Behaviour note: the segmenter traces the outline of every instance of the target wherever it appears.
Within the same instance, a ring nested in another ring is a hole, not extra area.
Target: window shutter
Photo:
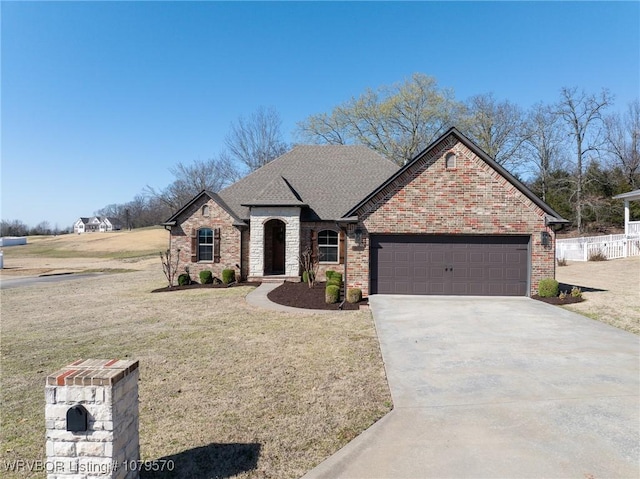
[[[197,231],[196,229],[192,229],[191,236],[191,262],[193,263],[197,262]]]
[[[311,256],[313,261],[317,261],[317,252],[318,248],[317,233],[315,230],[311,230],[310,233],[310,240]]]
[[[344,264],[345,247],[345,234],[343,230],[340,230],[339,237],[339,262],[340,264]]]
[[[214,231],[214,261],[215,263],[219,263],[221,258],[220,255],[220,241],[221,239],[220,228],[215,228]]]

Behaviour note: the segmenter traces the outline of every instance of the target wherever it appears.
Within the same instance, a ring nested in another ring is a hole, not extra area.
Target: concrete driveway
[[[425,297],[375,295],[370,299],[394,404],[394,410],[303,478],[562,478],[591,479],[640,477],[640,342],[637,336],[559,308],[526,298]]]

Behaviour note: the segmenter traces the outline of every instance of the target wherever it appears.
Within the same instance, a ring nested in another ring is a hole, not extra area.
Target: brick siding
[[[249,230],[242,231],[233,225],[233,218],[213,200],[204,194],[201,198],[183,212],[176,225],[171,228],[171,246],[173,255],[180,248],[180,257],[179,274],[184,273],[184,266],[188,264],[192,280],[199,281],[199,273],[204,270],[211,270],[214,276],[221,279],[223,269],[236,269],[236,276],[240,273],[235,265],[242,265],[242,277],[246,278],[248,267],[248,260],[241,262],[241,251],[249,251],[241,246],[241,244],[248,245],[249,237]],[[191,235],[193,231],[202,228],[220,228],[220,263],[211,261],[191,262]],[[203,205],[208,205],[209,209],[208,216],[203,215]]]
[[[514,186],[464,145],[451,136],[380,192],[358,211],[360,222],[358,226],[363,230],[363,246],[354,247],[354,226],[349,231],[348,286],[361,288],[364,296],[368,295],[369,283],[369,234],[390,234],[505,235],[530,235],[531,265],[530,294],[536,294],[540,279],[555,276],[554,248],[541,245],[540,231],[550,232],[553,245],[555,239],[553,231],[545,225],[545,213]],[[457,155],[456,168],[445,168],[445,155],[451,151]]]

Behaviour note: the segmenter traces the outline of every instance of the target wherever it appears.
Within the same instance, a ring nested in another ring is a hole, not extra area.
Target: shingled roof
[[[267,206],[272,205],[309,206],[303,210],[303,220],[335,220],[340,218],[397,170],[398,166],[365,146],[357,145],[300,145],[221,191],[217,194],[239,219],[250,220],[249,206]]]

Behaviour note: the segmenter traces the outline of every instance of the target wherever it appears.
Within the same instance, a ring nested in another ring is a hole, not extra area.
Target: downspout
[[[342,228],[337,222],[336,224],[340,230],[340,231],[344,232],[345,237],[344,246],[344,265],[343,280],[344,292],[343,299],[338,308],[340,310],[342,310],[347,299],[347,274],[348,252],[348,239],[347,228]]]

